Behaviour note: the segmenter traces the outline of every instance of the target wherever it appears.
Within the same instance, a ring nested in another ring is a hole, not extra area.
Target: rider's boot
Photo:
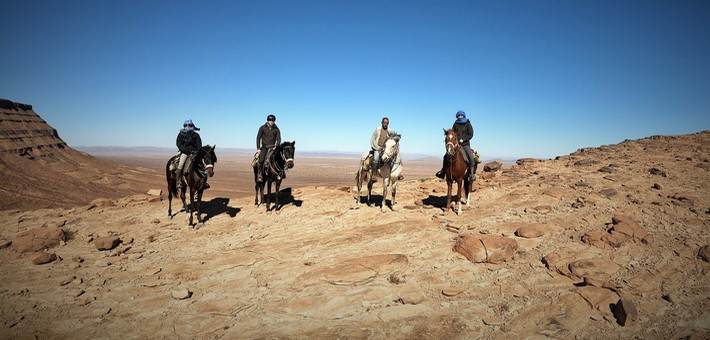
[[[179,191],[182,189],[183,185],[183,175],[182,170],[178,169],[176,170],[177,180],[177,190]]]
[[[471,181],[475,181],[476,177],[476,175],[474,171],[474,169],[475,168],[471,167],[469,169],[469,180]]]
[[[210,188],[211,187],[209,183],[206,181],[205,181],[203,185],[205,190]]]
[[[445,176],[444,170],[443,169],[441,170],[436,173],[436,177],[443,179]]]
[[[263,174],[262,176],[264,170],[263,163],[259,163],[257,167],[257,181],[258,183],[262,183],[264,182],[263,178]]]

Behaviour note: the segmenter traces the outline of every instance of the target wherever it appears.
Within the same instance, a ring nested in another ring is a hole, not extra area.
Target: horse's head
[[[458,136],[455,130],[451,129],[449,130],[443,129],[445,137],[446,151],[447,155],[452,156],[454,155],[459,146],[458,137]]]
[[[287,166],[289,169],[294,167],[295,144],[295,141],[291,142],[284,142],[282,145],[283,152],[283,156]]]
[[[396,157],[399,151],[399,141],[402,136],[398,134],[394,134],[385,142],[385,149],[382,155],[382,161],[387,162]]]
[[[208,173],[208,177],[213,177],[214,173],[214,165],[217,161],[217,158],[214,150],[215,150],[216,146],[211,146],[207,145],[203,148],[205,152],[205,155],[202,160],[203,163]]]

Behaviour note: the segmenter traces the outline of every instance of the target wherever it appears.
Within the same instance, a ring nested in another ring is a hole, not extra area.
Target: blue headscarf
[[[466,119],[466,114],[463,110],[459,110],[456,114],[456,119],[457,117],[456,123],[460,123],[463,124],[468,122],[469,121],[467,117]],[[458,117],[459,115],[463,115],[463,117],[459,119]]]
[[[195,128],[193,123],[191,119],[187,119],[184,123],[183,127],[185,132],[191,132],[195,130]]]

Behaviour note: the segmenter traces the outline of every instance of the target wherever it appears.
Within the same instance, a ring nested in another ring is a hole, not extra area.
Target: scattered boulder
[[[598,172],[609,173],[613,173],[614,171],[614,169],[612,167],[606,166],[599,169],[598,168]]]
[[[656,183],[654,183],[652,187],[654,189],[661,190],[662,188],[662,186],[660,184]]]
[[[531,158],[521,158],[523,159],[518,159],[516,162],[517,165],[523,165],[531,163],[534,163],[538,161],[537,159]]]
[[[162,190],[160,189],[150,189],[147,194],[151,196],[161,196],[162,192]]]
[[[32,260],[33,264],[38,265],[40,265],[52,262],[56,260],[57,260],[57,255],[54,253],[49,253],[43,252]]]
[[[4,239],[0,239],[0,249],[3,249],[9,247],[12,243],[12,241],[9,241]]]
[[[607,233],[598,232],[594,231],[586,233],[582,238],[582,241],[586,243],[602,249],[607,249],[618,248],[628,241],[639,242],[646,244],[650,241],[650,235],[636,222],[629,217],[624,215],[617,215],[612,218],[612,226]]]
[[[419,289],[414,286],[405,286],[401,288],[398,292],[398,297],[400,302],[404,304],[416,305],[421,303],[425,300],[425,296]]]
[[[494,172],[498,171],[502,167],[502,163],[498,161],[493,161],[484,165],[484,172]]]
[[[94,266],[99,267],[107,267],[111,265],[111,261],[110,263],[107,259],[103,259],[104,258],[100,259],[99,258],[96,262],[95,260]]]
[[[710,262],[710,245],[706,245],[702,247],[701,247],[698,252],[698,257],[706,262]]]
[[[683,194],[676,193],[671,196],[668,197],[672,199],[671,203],[672,202],[675,205],[685,207],[694,207],[695,203],[693,199],[682,195]]]
[[[540,229],[535,226],[529,225],[525,225],[527,226],[522,226],[517,229],[515,233],[517,236],[525,238],[535,238],[539,237],[543,235],[543,233]]]
[[[119,245],[120,241],[119,237],[113,236],[108,236],[104,237],[100,237],[94,240],[94,243],[97,249],[102,251],[114,249],[115,247]]]
[[[12,243],[13,248],[20,253],[34,252],[58,246],[63,241],[65,241],[65,236],[63,230],[60,228],[39,228],[35,229],[29,230],[17,234],[14,241]]]
[[[480,236],[466,235],[458,238],[453,250],[463,255],[470,261],[476,263],[491,263],[498,264],[509,260],[513,258],[519,246],[516,241],[508,238],[492,235],[482,235]]]
[[[617,195],[618,194],[617,190],[616,190],[612,188],[607,188],[600,191],[600,194],[608,198],[610,198]]]
[[[172,290],[171,294],[174,299],[180,300],[184,300],[189,298],[192,296],[192,292],[187,289],[182,288],[184,289]]]
[[[463,292],[464,290],[463,288],[455,286],[449,286],[444,288],[443,288],[441,292],[443,295],[448,296],[450,297],[455,296]]]
[[[654,167],[654,168],[649,169],[649,173],[653,175],[658,175],[663,177],[667,177],[667,173],[659,169]]]
[[[614,306],[613,313],[619,325],[624,326],[629,325],[638,318],[638,313],[634,304],[630,300],[625,298],[621,298]]]

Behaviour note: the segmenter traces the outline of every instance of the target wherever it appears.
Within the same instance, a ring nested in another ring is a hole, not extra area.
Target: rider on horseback
[[[259,153],[258,167],[257,178],[257,182],[261,183],[263,182],[264,162],[268,150],[274,148],[281,143],[281,136],[279,128],[275,123],[276,117],[272,114],[267,115],[267,122],[259,128],[256,139],[257,149],[257,153]]]
[[[383,117],[381,122],[381,126],[377,126],[371,138],[371,153],[373,154],[372,161],[372,167],[375,172],[381,165],[381,159],[382,153],[385,149],[385,144],[391,134],[391,130],[388,129],[389,120],[387,117]]]
[[[178,189],[182,188],[183,182],[183,169],[189,155],[197,152],[202,146],[201,136],[196,131],[201,130],[195,126],[191,119],[187,119],[179,133],[176,140],[176,145],[180,152],[179,162],[176,170],[177,178],[177,187]]]
[[[470,146],[470,141],[473,137],[474,131],[472,126],[464,111],[460,110],[456,113],[456,120],[451,129],[455,130],[459,138],[459,143],[468,158],[469,174],[469,178],[472,182],[476,178],[474,170],[474,166],[478,160],[474,159],[473,152]],[[443,179],[445,177],[444,168],[447,161],[444,155],[444,164],[439,172],[436,173],[436,176]]]

